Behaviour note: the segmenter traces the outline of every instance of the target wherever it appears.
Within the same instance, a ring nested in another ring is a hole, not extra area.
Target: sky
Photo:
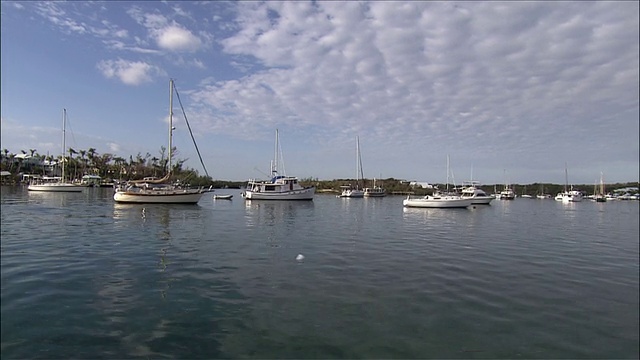
[[[356,177],[356,139],[359,139],[364,178],[390,178],[437,183],[447,180],[447,157],[451,181],[476,180],[486,184],[551,182],[556,183],[595,184],[603,173],[605,183],[639,181],[639,111],[639,1],[488,2],[384,1],[361,2],[351,1],[226,2],[218,1],[61,2],[1,1],[1,147],[17,154],[30,149],[57,156],[61,153],[63,108],[67,111],[66,146],[129,158],[138,154],[160,157],[161,146],[168,147],[169,81],[173,79],[207,171],[213,179],[238,181],[265,178],[270,168],[277,130],[286,175],[324,180]],[[174,97],[174,144],[186,165],[204,173],[178,101]]]

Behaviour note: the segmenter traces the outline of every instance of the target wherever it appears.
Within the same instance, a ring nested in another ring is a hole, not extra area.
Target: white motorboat
[[[461,189],[460,196],[463,198],[467,198],[472,199],[472,204],[483,204],[487,205],[491,203],[495,199],[494,196],[486,194],[486,192],[479,188],[480,184],[478,181],[469,181],[467,182],[463,182],[462,191]]]
[[[581,202],[583,199],[583,195],[580,191],[571,189],[572,190],[564,191],[562,192],[557,194],[555,198],[556,201],[569,202]]]
[[[515,195],[514,191],[509,187],[506,184],[505,187],[500,193],[500,199],[503,200],[514,200],[516,196]]]
[[[279,175],[278,167],[279,161],[279,139],[278,130],[276,130],[276,140],[274,160],[271,165],[272,178],[266,181],[250,180],[247,185],[245,190],[241,195],[247,200],[313,200],[315,192],[315,187],[303,187],[299,182],[297,177],[283,175]]]
[[[43,177],[30,183],[27,188],[30,191],[61,192],[82,192],[85,187],[66,181],[65,167],[66,159],[64,158],[66,143],[66,109],[63,109],[62,146],[62,153],[63,159],[61,163],[62,176],[60,178],[56,177],[51,178]]]
[[[183,187],[181,184],[171,182],[172,156],[173,145],[172,140],[174,127],[173,126],[173,94],[176,89],[172,78],[170,84],[169,121],[168,172],[162,179],[150,178],[139,180],[128,181],[117,186],[114,193],[114,201],[121,203],[159,203],[182,204],[197,204],[203,195],[212,189]]]

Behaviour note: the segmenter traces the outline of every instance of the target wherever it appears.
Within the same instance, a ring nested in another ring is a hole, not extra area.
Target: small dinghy
[[[233,195],[229,194],[225,195],[214,195],[213,198],[215,200],[231,200]]]

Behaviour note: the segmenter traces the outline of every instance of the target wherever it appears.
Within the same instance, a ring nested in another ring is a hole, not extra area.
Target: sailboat
[[[595,201],[598,202],[606,202],[605,190],[604,185],[603,176],[602,172],[601,172],[599,188],[596,192],[594,196]]]
[[[62,146],[62,155],[61,166],[62,174],[60,179],[55,178],[58,181],[50,182],[47,181],[43,182],[33,182],[28,185],[28,190],[31,191],[56,192],[81,192],[84,190],[84,186],[77,185],[66,181],[65,166],[66,159],[65,158],[66,136],[66,109],[63,109]]]
[[[356,198],[360,198],[364,197],[365,193],[363,189],[361,189],[360,184],[361,179],[363,179],[363,175],[361,157],[359,143],[359,137],[356,136],[356,182],[355,186],[347,185],[349,186],[340,186],[343,190],[339,197]]]
[[[449,156],[447,156],[447,174],[446,193],[435,192],[433,195],[428,195],[418,198],[412,198],[410,194],[403,202],[403,207],[437,208],[466,208],[473,204],[473,198],[464,198],[458,195],[452,195],[449,191]]]
[[[173,99],[174,91],[176,91],[173,79],[170,79],[169,121],[168,162],[168,170],[166,175],[162,179],[150,178],[145,178],[141,180],[132,180],[118,186],[115,190],[114,197],[114,201],[122,203],[159,203],[182,204],[197,204],[200,199],[203,195],[211,190],[200,187],[195,189],[182,187],[171,182],[172,157],[173,119]]]
[[[245,190],[241,195],[247,200],[313,200],[315,192],[315,187],[304,187],[300,185],[297,177],[283,175],[279,175],[279,134],[276,128],[275,154],[274,159],[271,163],[271,180],[266,181],[252,180],[249,181]]]
[[[537,199],[550,199],[551,197],[551,195],[549,194],[545,194],[544,191],[544,186],[542,183],[540,186],[540,190],[538,194],[536,196]]]
[[[563,192],[557,194],[555,198],[553,198],[557,201],[568,202],[581,202],[583,198],[583,194],[579,191],[573,189],[572,185],[569,189],[568,180],[568,172],[566,162],[565,164],[565,184]]]

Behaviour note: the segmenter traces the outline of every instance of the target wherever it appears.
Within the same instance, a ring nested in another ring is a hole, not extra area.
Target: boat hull
[[[114,201],[121,203],[159,203],[182,204],[197,204],[205,192],[200,191],[178,190],[174,190],[172,191],[166,191],[153,193],[151,192],[140,192],[118,191],[114,192]]]
[[[583,198],[582,194],[580,192],[576,191],[570,191],[568,192],[560,193],[556,195],[555,200],[557,201],[561,201],[566,203],[569,202],[581,202]]]
[[[359,190],[346,190],[341,193],[343,194],[339,195],[339,197],[348,198],[362,198],[366,195],[365,194],[363,191]]]
[[[215,200],[231,200],[233,195],[214,195],[213,198]]]
[[[386,196],[386,192],[384,189],[376,188],[371,189],[369,188],[365,188],[364,193],[364,197],[382,197]]]
[[[492,196],[477,196],[472,198],[471,197],[472,203],[470,204],[477,205],[489,205],[494,199],[494,197]]]
[[[85,188],[84,186],[80,186],[73,184],[62,183],[60,184],[34,184],[28,185],[28,191],[52,192],[82,192]]]
[[[315,187],[294,190],[278,192],[266,192],[262,191],[258,192],[250,190],[246,190],[243,194],[243,197],[247,200],[313,200],[315,192]]]
[[[403,206],[407,207],[430,208],[466,208],[473,204],[471,199],[444,199],[422,198],[410,199],[412,198],[408,198],[403,201]]]

